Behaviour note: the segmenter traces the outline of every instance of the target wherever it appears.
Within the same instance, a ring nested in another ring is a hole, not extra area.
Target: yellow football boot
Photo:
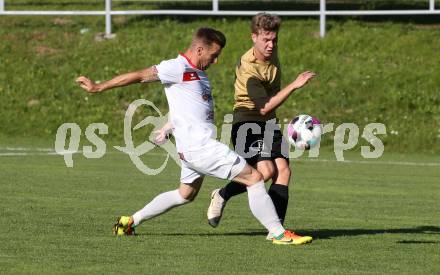
[[[117,219],[117,223],[113,226],[112,230],[114,235],[120,236],[127,235],[134,235],[135,233],[134,227],[132,227],[133,222],[132,221],[130,216],[122,216]]]
[[[312,242],[313,238],[309,236],[302,236],[298,235],[293,232],[286,230],[283,235],[279,238],[273,238],[272,240],[273,244],[288,245],[300,245],[310,243]]]

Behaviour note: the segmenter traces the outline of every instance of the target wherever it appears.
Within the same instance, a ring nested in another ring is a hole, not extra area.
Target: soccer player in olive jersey
[[[281,21],[279,17],[265,13],[260,13],[253,18],[251,27],[253,46],[240,59],[236,67],[235,94],[235,100],[231,138],[237,153],[245,157],[247,162],[258,170],[263,176],[265,181],[272,179],[272,183],[268,192],[274,204],[281,223],[284,221],[288,203],[288,187],[291,174],[288,157],[288,147],[279,128],[275,123],[277,118],[275,111],[294,91],[304,86],[316,74],[308,71],[302,73],[291,83],[281,90],[281,69],[277,54],[277,44],[278,32]],[[222,188],[214,190],[211,197],[211,203],[207,214],[209,224],[214,227],[218,226],[222,213],[227,201],[233,196],[246,192],[246,188],[233,181]],[[295,235],[297,244],[309,243],[313,238]],[[267,239],[272,239],[270,232]]]

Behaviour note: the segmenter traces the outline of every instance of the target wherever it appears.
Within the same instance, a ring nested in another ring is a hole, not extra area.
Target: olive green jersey
[[[279,61],[276,52],[274,53],[269,61],[261,61],[254,56],[253,47],[240,58],[236,68],[236,78],[234,86],[235,90],[234,119],[234,123],[248,121],[265,121],[276,118],[275,110],[265,115],[261,115],[255,104],[256,100],[264,98],[268,99],[280,91],[281,81],[281,71]]]

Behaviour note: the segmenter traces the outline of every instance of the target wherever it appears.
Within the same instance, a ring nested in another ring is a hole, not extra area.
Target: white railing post
[[[429,9],[432,11],[436,10],[435,9],[435,0],[430,0],[429,3]]]
[[[325,36],[326,30],[326,13],[325,15],[326,9],[326,0],[320,0],[320,36],[321,38]]]
[[[106,31],[105,35],[109,37],[111,34],[112,27],[111,24],[111,0],[105,0],[105,19]]]
[[[0,0],[0,12],[3,12],[4,10],[4,0]]]
[[[212,0],[212,9],[215,13],[216,12],[219,10],[219,5],[218,0]]]

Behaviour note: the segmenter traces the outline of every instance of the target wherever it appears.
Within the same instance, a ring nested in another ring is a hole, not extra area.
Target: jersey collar
[[[181,56],[185,58],[191,67],[195,69],[199,70],[201,69],[197,68],[197,66],[193,64],[189,58],[183,53],[182,52],[178,54],[182,55]]]

